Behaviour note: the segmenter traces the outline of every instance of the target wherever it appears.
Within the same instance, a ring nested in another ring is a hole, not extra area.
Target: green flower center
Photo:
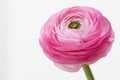
[[[71,22],[68,26],[68,28],[73,29],[80,29],[81,25],[80,23],[76,22]]]

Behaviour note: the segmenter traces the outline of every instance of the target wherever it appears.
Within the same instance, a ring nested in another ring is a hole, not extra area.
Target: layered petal
[[[42,48],[47,57],[52,60],[55,64],[55,65],[63,70],[67,71],[74,72],[79,70],[82,64],[91,64],[95,62],[101,58],[107,55],[107,54],[110,50],[113,42],[114,40],[114,33],[112,29],[109,21],[97,10],[89,7],[88,7],[77,6],[65,9],[64,9],[51,16],[48,20],[43,26],[41,30],[40,37],[39,41]],[[71,29],[68,27],[71,22],[76,22],[80,24],[80,29]]]

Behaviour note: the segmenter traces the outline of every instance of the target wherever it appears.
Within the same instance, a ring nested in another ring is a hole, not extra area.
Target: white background
[[[82,69],[78,72],[74,73],[69,73],[61,70],[55,67],[53,63],[43,54],[42,50],[39,45],[38,39],[40,34],[39,34],[41,26],[42,26],[51,15],[60,10],[67,7],[79,5],[80,6],[87,6],[95,8],[101,11],[103,15],[107,17],[110,21],[112,25],[112,27],[115,33],[115,41],[113,45],[112,49],[106,57],[101,59],[95,63],[91,65],[92,70],[96,80],[120,80],[120,50],[119,52],[120,48],[120,0],[0,0],[0,80],[86,80],[86,78]]]

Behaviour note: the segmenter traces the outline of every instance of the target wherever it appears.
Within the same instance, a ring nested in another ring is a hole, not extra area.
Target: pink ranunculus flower
[[[107,55],[107,54],[110,50],[113,42],[114,40],[114,32],[113,32],[109,21],[97,10],[89,7],[76,6],[74,7],[68,8],[61,10],[63,11],[58,12],[50,17],[47,22],[46,22],[42,28],[40,35],[41,35],[39,41],[42,48],[47,57],[53,61],[57,67],[58,67],[63,70],[71,72],[75,72],[78,71],[83,64],[91,64],[95,62],[101,58]]]

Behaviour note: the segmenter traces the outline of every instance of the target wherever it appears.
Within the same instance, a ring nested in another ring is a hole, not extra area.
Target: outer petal
[[[80,64],[66,64],[54,63],[57,67],[65,71],[71,72],[75,72],[79,70],[81,66]]]

